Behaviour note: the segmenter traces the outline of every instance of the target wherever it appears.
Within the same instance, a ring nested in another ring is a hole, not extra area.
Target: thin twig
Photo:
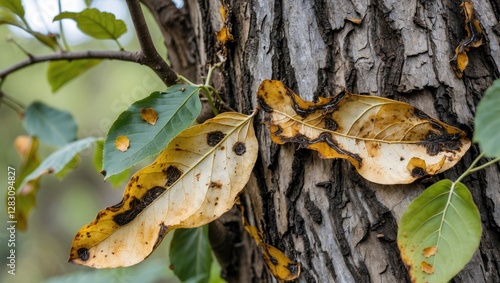
[[[162,80],[167,86],[175,84],[177,80],[177,75],[169,65],[165,61],[157,51],[151,38],[140,4],[138,0],[127,0],[126,2],[135,28],[137,37],[141,48],[141,54],[143,63],[151,68]]]
[[[0,71],[0,79],[3,79],[12,73],[28,66],[43,62],[51,61],[66,60],[89,59],[111,59],[139,63],[143,64],[139,52],[117,51],[111,51],[89,50],[90,51],[70,52],[61,52],[49,54],[48,55],[32,56],[9,67],[5,69]]]

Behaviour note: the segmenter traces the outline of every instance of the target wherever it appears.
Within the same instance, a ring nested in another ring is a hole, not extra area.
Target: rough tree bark
[[[351,92],[382,96],[410,103],[432,116],[472,134],[475,108],[485,89],[500,75],[500,2],[496,0],[472,0],[484,30],[484,45],[469,52],[469,64],[462,79],[457,78],[449,64],[455,46],[466,36],[459,1],[443,0],[409,0],[404,3],[394,0],[347,1],[343,0],[258,0],[246,1],[226,0],[231,9],[229,16],[235,41],[228,45],[228,58],[215,83],[233,108],[248,114],[256,105],[256,90],[263,79],[280,79],[305,99],[312,100],[319,96],[332,96],[345,89]],[[302,274],[298,282],[409,282],[407,270],[400,258],[396,243],[397,223],[408,204],[430,184],[442,178],[456,179],[478,154],[478,147],[474,145],[457,166],[438,176],[408,185],[384,186],[371,183],[361,178],[348,162],[339,160],[321,160],[314,151],[299,150],[293,145],[279,146],[272,144],[261,114],[255,125],[260,145],[260,154],[243,199],[248,216],[265,234],[267,242],[282,250],[292,259],[302,263]],[[452,282],[500,282],[500,166],[496,165],[468,177],[463,181],[471,190],[476,204],[480,209],[484,232],[479,249],[464,270],[454,278]],[[263,265],[258,250],[242,229],[237,212],[233,212],[211,226],[213,244],[229,282],[270,282],[274,280]],[[206,70],[207,65],[218,62],[215,33],[222,25],[219,12],[220,0],[188,0],[184,5],[182,17],[193,29],[176,41],[190,40],[192,49],[175,51],[169,47],[169,56],[187,57],[183,52],[195,52],[196,70]],[[161,10],[150,7],[161,24]],[[360,25],[349,22],[347,18],[364,19]],[[181,73],[190,69],[174,64],[174,68]],[[166,32],[173,27],[164,25]]]

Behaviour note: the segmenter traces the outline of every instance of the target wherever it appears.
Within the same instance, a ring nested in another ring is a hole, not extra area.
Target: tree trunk
[[[339,0],[261,0],[245,1],[227,0],[230,10],[228,18],[235,41],[227,44],[227,61],[215,79],[215,86],[222,91],[225,101],[233,108],[247,114],[256,107],[256,90],[263,79],[280,79],[304,99],[313,100],[319,96],[333,96],[343,90],[386,97],[409,103],[429,114],[472,135],[475,108],[484,91],[500,74],[500,3],[496,0],[472,0],[484,31],[483,45],[468,52],[469,64],[461,80],[456,76],[449,62],[458,43],[467,36],[459,1],[443,0],[432,1],[418,0],[401,2],[394,0],[351,1]],[[381,186],[364,180],[346,160],[321,160],[315,152],[296,148],[293,144],[279,146],[272,143],[261,112],[255,122],[261,152],[243,198],[247,217],[265,233],[265,241],[281,250],[290,258],[301,263],[302,271],[299,282],[410,282],[407,270],[400,258],[396,243],[397,223],[408,204],[428,186],[440,179],[456,179],[479,153],[478,146],[473,146],[457,166],[438,176],[408,185]],[[500,282],[500,166],[495,165],[462,180],[470,189],[482,215],[483,235],[479,249],[465,268],[452,282]],[[258,249],[241,227],[238,212],[234,212],[211,225],[213,243],[229,282],[274,282],[263,264]],[[222,27],[218,0],[190,0],[185,3],[186,19],[192,25],[201,71],[218,61],[215,32]],[[346,18],[363,19],[358,26]]]

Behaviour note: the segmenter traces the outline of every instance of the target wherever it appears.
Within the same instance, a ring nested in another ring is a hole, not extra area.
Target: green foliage
[[[23,18],[25,13],[24,8],[22,5],[21,0],[0,0],[0,7],[4,7],[8,9],[20,17]]]
[[[33,180],[37,180],[41,176],[45,174],[57,174],[64,170],[68,171],[68,163],[73,162],[76,155],[93,145],[98,139],[93,137],[89,137],[84,139],[78,140],[68,144],[53,153],[49,156],[32,172],[24,179],[20,187],[22,187],[28,182]]]
[[[132,104],[126,111],[122,112],[110,128],[105,141],[104,148],[103,169],[106,173],[106,177],[119,173],[148,157],[157,154],[166,147],[171,140],[180,132],[192,124],[201,111],[201,103],[198,96],[199,88],[197,87],[182,85],[175,85],[167,89],[166,92],[154,92],[149,96]],[[158,114],[158,119],[155,125],[150,125],[143,120],[141,113],[141,108],[153,108]],[[118,136],[127,136],[130,141],[130,146],[127,151],[123,152],[116,149],[115,145],[115,141]]]
[[[54,21],[65,19],[71,19],[75,20],[79,29],[86,34],[97,39],[109,39],[116,40],[128,30],[123,20],[116,19],[114,14],[100,11],[94,8],[88,8],[79,13],[71,12],[63,12],[55,17]]]
[[[446,282],[453,278],[465,265],[472,257],[479,244],[482,230],[479,212],[472,199],[470,192],[464,184],[447,180],[442,180],[432,185],[411,203],[400,220],[398,232],[398,244],[403,261],[410,266],[410,273],[413,282]]]
[[[22,28],[24,28],[24,24],[15,16],[15,14],[8,10],[0,7],[0,25],[3,24],[8,24],[16,26]]]
[[[208,241],[208,226],[190,229],[179,229],[175,230],[170,249],[170,260],[174,272],[181,281],[186,282],[197,282],[195,283],[209,282],[212,260],[211,248]]]
[[[475,121],[475,129],[473,139],[473,141],[479,143],[482,151],[488,157],[493,157],[497,158],[500,157],[500,148],[499,144],[500,140],[500,80],[496,80],[491,87],[487,89],[483,97],[477,106]]]
[[[76,139],[77,130],[77,126],[71,114],[67,112],[53,108],[41,102],[35,101],[26,110],[23,125],[28,133],[39,138],[42,142],[49,145],[62,146]]]
[[[102,61],[98,59],[86,59],[84,60],[62,61],[53,61],[49,63],[47,73],[47,79],[51,87],[52,92],[56,92],[62,86],[95,66]]]

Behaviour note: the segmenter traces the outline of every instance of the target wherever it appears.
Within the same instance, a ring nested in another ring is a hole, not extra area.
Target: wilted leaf
[[[25,13],[24,8],[21,2],[21,0],[0,0],[0,7],[3,7],[9,10],[14,13],[18,16],[22,18],[23,18]]]
[[[174,235],[172,239],[169,254],[171,265],[174,272],[181,281],[184,282],[195,276],[197,278],[196,282],[208,282],[210,275],[212,260],[212,251],[208,239],[208,227],[206,226],[189,229],[179,229],[174,231]]]
[[[67,83],[85,72],[95,66],[102,61],[98,59],[85,59],[83,60],[61,61],[53,61],[49,63],[47,73],[47,79],[51,86],[52,92],[55,92],[61,87]]]
[[[122,201],[99,212],[95,220],[81,228],[77,233],[73,242],[69,260],[74,263],[99,268],[126,266],[135,264],[143,260],[157,247],[168,232],[174,229],[199,227],[219,217],[231,208],[248,180],[257,157],[258,145],[253,128],[253,116],[227,112],[183,131],[173,139],[152,164],[138,171],[131,179],[126,187]]]
[[[252,237],[255,240],[256,244],[262,248],[263,257],[266,264],[273,275],[278,279],[287,281],[297,279],[300,275],[301,267],[300,263],[291,260],[282,252],[278,249],[270,245],[263,242],[262,237],[262,232],[259,231],[257,227],[250,225],[244,216],[244,208],[241,204],[240,206],[242,217],[242,223],[245,229]]]
[[[158,115],[156,111],[152,108],[141,108],[141,116],[143,120],[152,125],[155,125],[158,118]]]
[[[115,146],[119,151],[123,152],[127,151],[130,145],[130,142],[127,136],[118,136],[115,140]]]
[[[479,20],[475,19],[474,12],[474,8],[472,2],[469,0],[464,0],[461,4],[463,14],[465,19],[464,24],[467,34],[467,38],[463,39],[455,49],[455,55],[450,62],[450,63],[456,74],[461,79],[463,75],[463,72],[468,64],[468,57],[466,53],[471,47],[474,48],[478,47],[482,45],[482,36],[483,32]]]
[[[69,12],[65,12],[61,13],[54,18],[54,21],[65,19],[72,19],[76,21],[79,29],[84,33],[97,39],[111,39],[116,40],[127,31],[125,23],[123,20],[116,19],[114,14],[106,12],[102,12],[94,8],[88,8],[79,13]]]
[[[270,113],[268,121],[273,142],[280,144],[291,142],[297,143],[299,147],[317,150],[322,158],[343,158],[352,163],[361,176],[373,182],[383,184],[411,183],[422,176],[436,174],[444,171],[456,164],[470,146],[470,142],[463,131],[445,124],[428,116],[421,111],[408,104],[375,96],[364,96],[343,92],[332,98],[320,98],[317,103],[304,101],[279,81],[265,80],[258,89],[258,98],[262,109]]]
[[[24,127],[29,134],[36,136],[44,143],[49,145],[62,146],[76,139],[77,126],[71,114],[67,112],[53,108],[41,102],[36,101],[29,105],[25,112],[23,124]]]
[[[448,282],[460,271],[471,258],[479,245],[481,234],[481,221],[479,212],[473,201],[470,193],[465,185],[461,183],[454,183],[449,180],[442,180],[428,188],[410,204],[400,220],[397,240],[402,259],[410,268],[410,275],[413,282]]]
[[[473,140],[479,144],[482,152],[484,152],[487,157],[500,157],[500,147],[498,141],[500,141],[500,80],[496,80],[491,87],[487,89],[483,97],[476,107],[476,116],[474,121],[475,125]]]
[[[30,181],[38,179],[41,176],[45,174],[57,174],[63,170],[63,169],[67,169],[67,164],[74,160],[75,156],[82,151],[90,147],[98,139],[93,137],[89,137],[87,138],[75,141],[66,145],[53,153],[44,160],[42,162],[39,166],[24,179],[20,187],[21,187]]]
[[[127,110],[121,113],[110,129],[105,140],[104,151],[103,168],[107,177],[117,174],[146,158],[157,154],[166,147],[173,137],[175,137],[178,133],[192,124],[201,111],[201,103],[199,97],[199,88],[191,86],[181,85],[175,85],[170,87],[164,92],[154,92],[149,96],[132,104]],[[154,108],[158,115],[158,119],[155,126],[152,127],[144,123],[141,108]],[[117,151],[114,143],[117,137],[123,135],[130,136],[132,146],[125,152]]]
[[[216,32],[217,41],[223,46],[225,46],[228,41],[233,41],[234,39],[232,34],[231,33],[231,26],[228,20],[227,15],[229,8],[225,5],[219,8],[223,25],[220,30]]]

